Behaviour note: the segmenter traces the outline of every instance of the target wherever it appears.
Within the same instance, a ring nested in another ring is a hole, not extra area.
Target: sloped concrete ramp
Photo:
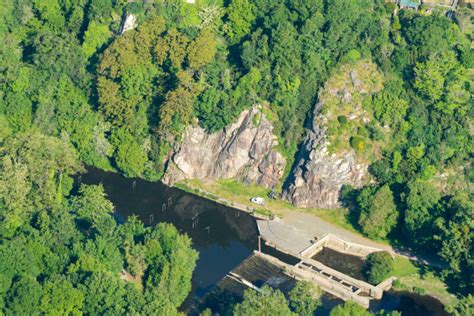
[[[283,219],[263,220],[257,220],[257,224],[260,234],[267,244],[271,245],[283,251],[294,255],[298,255],[312,245],[329,235],[332,235],[344,241],[355,243],[365,246],[393,252],[393,249],[389,246],[379,244],[329,223],[318,218],[307,214],[295,212],[287,215]]]

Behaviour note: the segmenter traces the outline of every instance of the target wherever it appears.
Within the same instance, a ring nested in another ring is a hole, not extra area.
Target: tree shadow
[[[348,212],[346,216],[346,220],[355,228],[360,231],[360,226],[358,221],[360,214],[360,210],[356,200],[358,195],[360,194],[360,189],[355,188],[350,185],[343,185],[340,190],[339,195],[339,202],[341,206],[347,208],[349,212]]]

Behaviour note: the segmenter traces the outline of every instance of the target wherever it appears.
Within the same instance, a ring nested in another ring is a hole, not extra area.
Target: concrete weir
[[[326,292],[345,301],[351,300],[368,309],[371,299],[381,299],[383,295],[383,291],[390,288],[394,278],[390,278],[376,286],[367,283],[353,278],[328,267],[314,260],[310,259],[303,260],[294,266],[289,265],[272,256],[258,252],[257,255],[281,268],[287,274],[297,280],[305,281],[313,283],[317,285]]]
[[[287,274],[295,279],[311,282],[319,286],[323,290],[343,300],[351,300],[368,309],[371,300],[376,299],[381,299],[384,291],[390,289],[395,278],[390,278],[375,286],[361,280],[356,279],[321,263],[313,259],[314,255],[325,247],[330,248],[339,252],[355,256],[364,257],[373,252],[383,251],[381,249],[369,246],[346,241],[331,234],[319,235],[309,235],[303,231],[281,222],[269,226],[269,221],[257,221],[260,235],[267,245],[275,248],[282,252],[299,259],[299,263],[291,265],[280,260],[276,257],[258,252],[257,255],[264,259],[281,268]]]

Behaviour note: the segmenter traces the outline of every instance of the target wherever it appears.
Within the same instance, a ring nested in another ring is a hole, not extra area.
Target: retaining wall
[[[384,251],[381,249],[377,248],[354,243],[343,240],[333,235],[329,234],[320,240],[315,243],[301,252],[300,255],[307,258],[310,258],[325,247],[330,248],[337,251],[342,253],[361,257],[365,257],[369,254],[375,252]]]

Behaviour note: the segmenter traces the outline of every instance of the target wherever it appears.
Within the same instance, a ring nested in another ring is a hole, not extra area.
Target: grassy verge
[[[249,210],[254,210],[259,214],[268,216],[272,214],[282,217],[286,210],[293,210],[297,209],[289,203],[278,199],[273,201],[266,196],[271,190],[255,185],[246,185],[234,180],[222,180],[209,182],[205,182],[200,180],[185,180],[176,185],[176,186],[184,190],[220,202],[227,201],[226,204]],[[262,197],[266,200],[265,205],[257,205],[251,202],[250,199],[257,196]]]
[[[328,222],[336,225],[354,233],[359,234],[361,233],[356,230],[350,222],[349,217],[349,213],[348,209],[342,208],[337,209],[329,209],[313,210],[309,210],[309,212],[314,212],[315,215]]]
[[[269,216],[273,214],[283,218],[288,211],[297,211],[312,214],[328,222],[336,225],[363,237],[363,235],[354,228],[349,218],[349,214],[347,209],[308,209],[298,208],[283,200],[271,200],[266,197],[270,190],[256,185],[248,185],[232,180],[223,180],[206,182],[199,180],[185,180],[175,186],[184,190],[227,205],[254,212],[259,215]],[[430,269],[429,267],[417,264],[404,257],[396,256],[394,264],[394,269],[391,275],[397,277],[397,281],[394,285],[395,290],[404,290],[432,296],[438,298],[444,305],[453,305],[456,301],[456,297],[449,293],[446,285],[439,276],[438,272]],[[266,204],[262,206],[250,202],[250,199],[256,196],[264,197],[266,200]],[[389,240],[378,240],[376,241],[385,244],[389,244]]]
[[[407,258],[399,256],[397,256],[394,261],[394,267],[391,276],[394,276],[400,278],[405,277],[412,276],[416,274],[419,274],[420,270],[414,263]]]
[[[429,295],[436,298],[442,302],[445,306],[454,305],[456,304],[457,300],[456,296],[448,292],[448,288],[439,275],[439,271],[434,270],[427,266],[415,263],[407,258],[399,256],[396,256],[394,264],[394,268],[391,275],[397,277],[397,281],[393,284],[394,290],[414,292],[423,295]]]
[[[349,210],[346,208],[339,208],[335,209],[309,209],[305,211],[315,215],[325,221],[333,224],[361,237],[369,239],[369,238],[363,234],[358,230],[357,230],[351,222],[349,214]],[[376,239],[370,238],[370,240],[374,241],[380,244],[393,246],[389,239],[384,239],[378,238]]]

